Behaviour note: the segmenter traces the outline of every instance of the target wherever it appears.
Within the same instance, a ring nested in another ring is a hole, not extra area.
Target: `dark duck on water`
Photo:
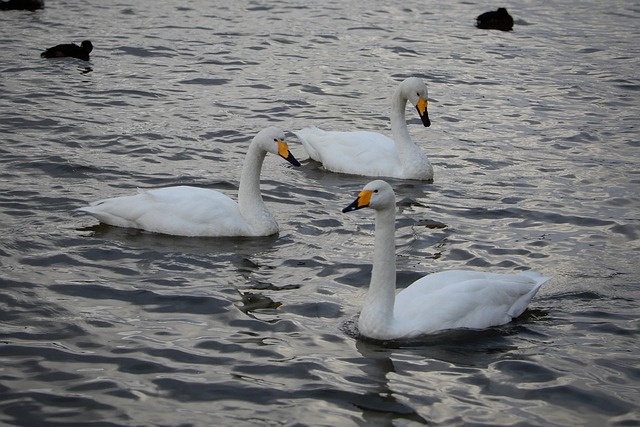
[[[501,7],[494,11],[486,12],[482,14],[477,17],[477,27],[481,29],[493,29],[505,31],[512,31],[514,22],[513,19],[506,9]]]
[[[52,47],[41,53],[41,57],[46,58],[71,57],[87,61],[89,60],[89,55],[93,48],[91,41],[85,40],[79,46],[74,43],[68,44],[62,44]]]
[[[26,10],[33,11],[44,8],[44,0],[9,0],[7,1],[0,1],[0,10]]]

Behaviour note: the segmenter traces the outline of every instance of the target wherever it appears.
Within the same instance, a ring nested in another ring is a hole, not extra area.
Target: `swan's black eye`
[[[377,188],[375,191],[374,189],[374,193],[378,193],[378,192]]]
[[[278,139],[276,138],[273,139],[275,140],[273,141],[278,142]]]
[[[419,96],[417,97],[420,97],[420,93],[419,92],[415,93]]]

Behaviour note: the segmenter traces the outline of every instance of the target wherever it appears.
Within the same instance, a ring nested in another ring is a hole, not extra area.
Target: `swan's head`
[[[355,201],[341,211],[344,213],[368,207],[373,209],[378,210],[395,206],[395,195],[391,186],[386,182],[382,180],[376,180],[367,184],[362,191],[360,191]]]
[[[427,109],[428,105],[428,90],[426,84],[421,79],[414,77],[409,77],[402,82],[400,86],[401,95],[415,106],[425,127],[429,127],[431,123],[429,118]]]
[[[253,140],[264,150],[269,153],[275,154],[280,156],[295,166],[300,166],[300,164],[290,151],[285,139],[285,135],[283,131],[275,127],[269,127],[260,131]]]

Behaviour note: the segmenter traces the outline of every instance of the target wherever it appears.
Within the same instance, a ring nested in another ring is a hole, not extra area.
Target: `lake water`
[[[27,426],[174,426],[243,425],[640,426],[639,364],[640,136],[640,2],[524,1],[488,5],[482,2],[294,1],[49,1],[41,12],[1,12],[0,107],[0,224],[0,424]],[[358,340],[352,327],[370,278],[373,237],[372,211],[340,213],[369,179],[326,172],[308,159],[292,131],[312,124],[331,129],[368,129],[390,134],[388,98],[399,81],[414,74],[429,83],[431,128],[423,128],[415,111],[407,110],[411,135],[435,166],[435,183],[390,180],[398,199],[397,242],[399,288],[430,272],[459,268],[511,272],[532,269],[551,277],[518,321],[488,331],[445,333],[412,345],[392,345]],[[186,184],[217,189],[235,197],[241,164],[250,139],[269,124],[287,129],[291,151],[304,163],[297,169],[273,155],[266,158],[262,176],[263,195],[282,227],[278,236],[258,239],[182,238],[104,226],[74,210],[100,198],[129,194],[137,189]],[[90,39],[95,47],[90,62],[72,59],[44,60],[38,56],[47,46]],[[516,20],[513,33],[474,29],[475,15],[505,5]]]

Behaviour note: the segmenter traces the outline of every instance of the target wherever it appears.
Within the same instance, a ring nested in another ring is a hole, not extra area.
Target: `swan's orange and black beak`
[[[295,166],[300,166],[299,162],[293,155],[289,150],[288,145],[283,141],[282,140],[278,140],[278,154],[290,163]]]
[[[372,190],[362,190],[358,195],[358,196],[353,203],[343,209],[342,212],[345,213],[364,208],[369,206],[370,202],[373,192]]]
[[[427,100],[420,97],[418,102],[416,106],[416,108],[419,114],[423,124],[425,127],[429,127],[431,123],[429,118],[427,109],[428,105],[428,101]]]

